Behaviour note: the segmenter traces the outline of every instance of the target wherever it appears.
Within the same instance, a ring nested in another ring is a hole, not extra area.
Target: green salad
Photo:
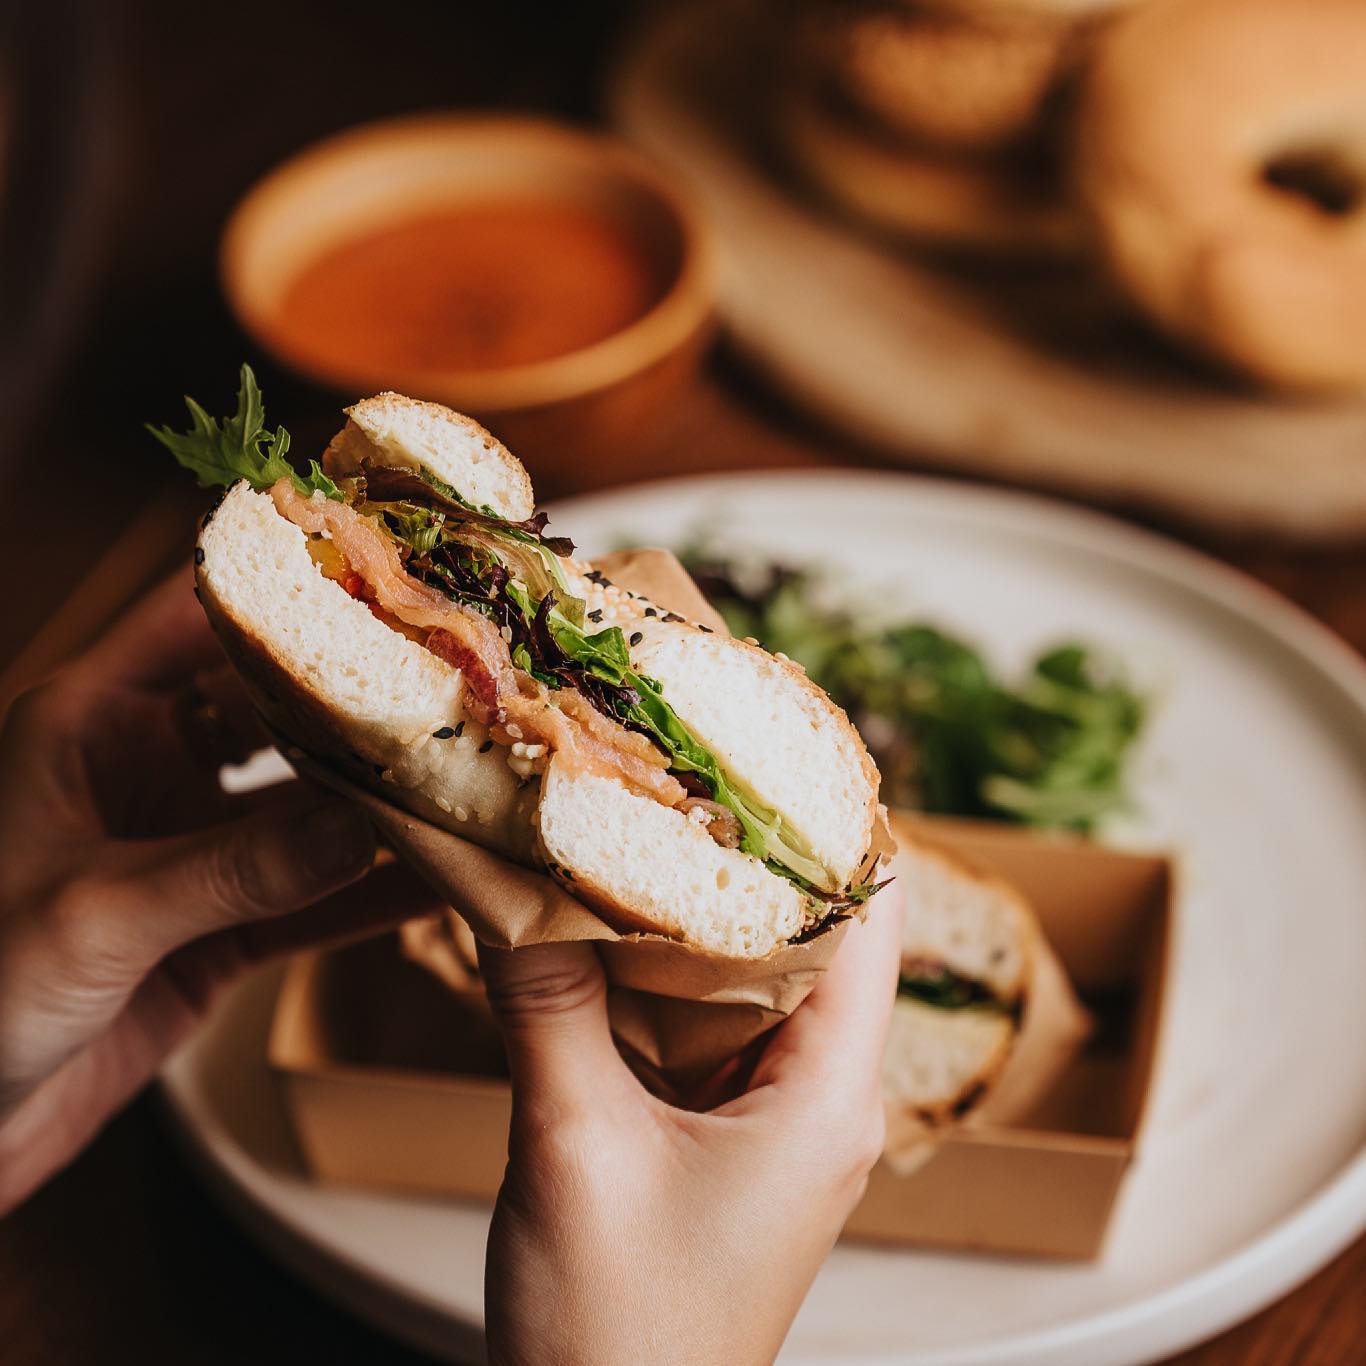
[[[889,626],[869,626],[847,607],[829,604],[826,586],[809,571],[778,564],[753,565],[692,545],[680,554],[699,586],[737,636],[750,636],[795,660],[847,711],[867,742],[883,775],[882,799],[889,805],[1089,832],[1107,817],[1132,807],[1127,782],[1129,765],[1148,707],[1113,662],[1094,646],[1068,641],[1041,652],[1019,679],[997,676],[976,648],[935,625],[916,620]]]

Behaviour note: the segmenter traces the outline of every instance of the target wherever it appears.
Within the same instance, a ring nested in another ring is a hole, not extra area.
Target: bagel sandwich
[[[842,711],[790,661],[691,621],[611,582],[573,555],[572,543],[548,534],[523,466],[479,424],[446,408],[385,392],[355,405],[321,460],[300,475],[288,461],[289,433],[266,430],[259,389],[244,366],[236,414],[220,424],[190,400],[191,430],[151,429],[182,465],[225,492],[203,523],[195,553],[197,589],[206,613],[269,725],[289,744],[397,806],[525,866],[544,870],[618,932],[666,935],[720,955],[762,957],[858,909],[877,888],[876,867],[889,846],[874,763]]]

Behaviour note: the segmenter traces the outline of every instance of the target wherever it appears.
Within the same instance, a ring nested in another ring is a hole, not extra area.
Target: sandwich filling
[[[150,429],[203,486],[229,486],[241,479],[269,494],[278,512],[302,531],[320,571],[386,622],[462,672],[470,716],[490,728],[491,739],[510,748],[527,779],[552,750],[576,769],[619,780],[629,789],[702,822],[717,843],[747,852],[803,891],[808,907],[808,928],[832,913],[861,905],[880,885],[872,882],[881,850],[871,848],[851,885],[843,888],[782,821],[725,771],[672,710],[658,681],[635,671],[620,627],[593,630],[585,600],[572,592],[561,557],[574,553],[570,541],[545,535],[545,514],[516,523],[471,503],[426,469],[395,468],[374,460],[346,473],[311,462],[307,475],[296,472],[287,460],[289,433],[266,431],[260,395],[249,368],[244,367],[236,415],[219,424],[188,398],[193,425],[189,433]]]
[[[1021,1007],[1019,998],[1007,1000],[984,982],[955,972],[943,962],[928,958],[903,959],[896,995],[939,1009],[953,1011],[969,1009],[989,1013],[1018,1017]]]

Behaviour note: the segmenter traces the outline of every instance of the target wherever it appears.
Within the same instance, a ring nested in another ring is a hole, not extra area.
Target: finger
[[[759,1088],[773,1084],[796,1092],[820,1091],[835,1086],[854,1096],[878,1087],[899,970],[903,900],[899,883],[893,883],[870,902],[865,921],[851,923],[833,962],[808,997],[777,1030],[755,1069],[750,1086]]]
[[[100,684],[130,684],[154,688],[170,687],[189,680],[197,671],[223,664],[223,654],[193,593],[193,578],[188,570],[178,571],[120,618],[99,641],[69,668],[79,679]]]
[[[188,723],[183,702],[166,694],[123,688],[84,695],[84,704],[70,721],[71,733],[80,750],[95,813],[106,833],[122,839],[143,839],[182,833],[241,813],[247,806],[223,790],[218,774],[224,761],[241,756],[246,740],[222,738],[228,722],[221,717],[213,723],[221,738],[205,740],[196,753],[193,727]],[[210,754],[210,745],[217,745],[218,754]]]
[[[519,1120],[538,1127],[602,1101],[605,1089],[636,1084],[616,1050],[609,1030],[605,976],[592,944],[584,942],[531,945],[510,951],[479,945],[479,962],[491,1005],[506,1046]]]
[[[274,743],[249,698],[236,672],[228,665],[198,673],[175,702],[175,716],[186,754],[195,762],[215,770],[225,764],[241,764],[254,753]]]
[[[131,945],[156,961],[178,946],[218,930],[299,910],[357,880],[372,864],[375,852],[374,832],[360,809],[331,797],[293,793],[245,817],[189,835],[119,847],[102,869],[110,930],[128,937]]]
[[[272,920],[256,922],[240,927],[236,932],[244,962],[252,964],[306,949],[333,948],[373,936],[411,919],[445,910],[446,904],[417,873],[404,863],[393,861],[374,868],[367,876],[306,909]]]
[[[147,979],[143,987],[159,978],[172,986],[177,1000],[197,1017],[207,1012],[218,992],[244,971],[269,960],[305,950],[331,949],[372,937],[413,918],[434,913],[445,904],[408,866],[391,861],[354,883],[304,909],[273,919],[229,927],[188,943],[167,956]]]

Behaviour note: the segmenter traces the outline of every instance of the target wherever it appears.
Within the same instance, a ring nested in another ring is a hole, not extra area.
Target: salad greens
[[[918,621],[886,627],[867,626],[846,608],[822,602],[824,586],[811,574],[780,565],[751,566],[691,547],[681,557],[736,636],[751,636],[798,661],[849,713],[880,766],[885,802],[941,813],[1001,819],[1088,832],[1109,815],[1128,808],[1127,763],[1145,720],[1146,702],[1094,648],[1073,642],[1040,653],[1022,678],[1012,684],[995,677],[977,649],[934,626]]]

